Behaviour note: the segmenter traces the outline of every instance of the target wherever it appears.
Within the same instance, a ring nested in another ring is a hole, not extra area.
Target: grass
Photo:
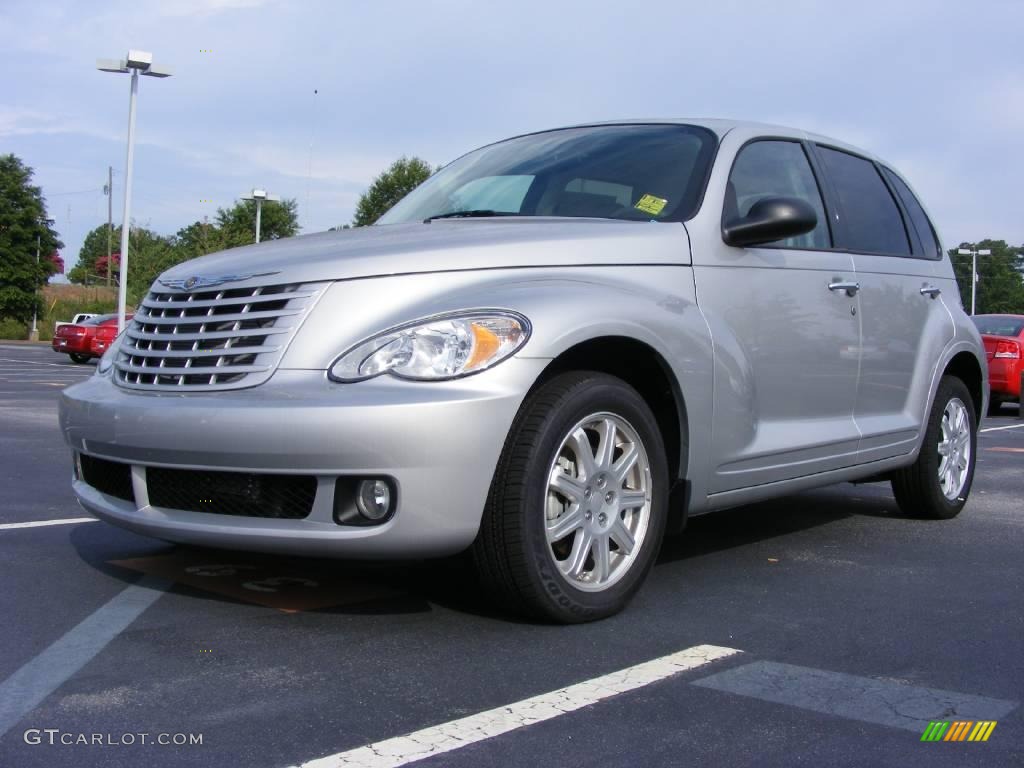
[[[72,320],[77,313],[91,313],[104,314],[116,311],[116,289],[109,289],[103,286],[50,285],[43,289],[44,310],[38,321],[39,337],[43,342],[52,339],[55,322]],[[31,323],[22,323],[9,319],[0,319],[0,339],[25,340],[29,338]]]

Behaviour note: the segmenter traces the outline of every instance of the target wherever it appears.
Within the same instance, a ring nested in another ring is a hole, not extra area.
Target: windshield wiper
[[[505,212],[483,209],[471,209],[469,210],[454,211],[430,216],[424,219],[422,223],[428,223],[435,219],[456,218],[509,216],[520,215],[516,213]]]

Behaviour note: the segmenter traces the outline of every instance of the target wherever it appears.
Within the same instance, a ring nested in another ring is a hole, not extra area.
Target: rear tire
[[[509,433],[493,479],[480,530],[472,551],[477,569],[489,590],[520,613],[563,623],[578,623],[606,617],[622,610],[644,581],[660,548],[667,517],[668,475],[664,444],[655,417],[641,396],[623,380],[597,372],[572,372],[556,376],[533,392],[522,406]]]
[[[91,358],[90,356],[78,353],[69,353],[69,356],[72,361],[77,364],[84,364],[88,362]]]
[[[913,465],[897,471],[892,477],[892,488],[900,509],[908,516],[935,519],[950,519],[958,515],[967,500],[973,480],[977,443],[977,422],[972,398],[965,384],[958,378],[947,376],[941,380],[926,427],[924,439],[919,456]]]

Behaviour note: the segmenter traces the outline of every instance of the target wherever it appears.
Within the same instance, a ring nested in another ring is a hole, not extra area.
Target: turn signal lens
[[[336,360],[328,371],[331,379],[343,382],[359,381],[387,373],[400,378],[427,381],[448,380],[480,372],[494,366],[518,351],[528,339],[531,327],[525,317],[514,313],[494,311],[445,316],[393,329],[361,343]]]

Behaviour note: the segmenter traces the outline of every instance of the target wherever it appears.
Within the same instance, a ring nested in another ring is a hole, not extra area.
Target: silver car
[[[953,271],[920,200],[892,166],[840,142],[788,128],[722,121],[668,120],[580,126],[520,136],[470,152],[434,175],[371,227],[294,238],[212,254],[163,273],[93,377],[63,392],[59,422],[75,457],[74,490],[83,506],[105,521],[164,540],[222,547],[347,558],[440,557],[470,548],[482,578],[507,604],[536,616],[566,622],[591,620],[619,611],[644,582],[664,537],[694,515],[842,481],[888,480],[902,511],[915,516],[952,519],[966,503],[974,471],[977,423],[988,394],[985,354],[978,333],[962,308]]]

